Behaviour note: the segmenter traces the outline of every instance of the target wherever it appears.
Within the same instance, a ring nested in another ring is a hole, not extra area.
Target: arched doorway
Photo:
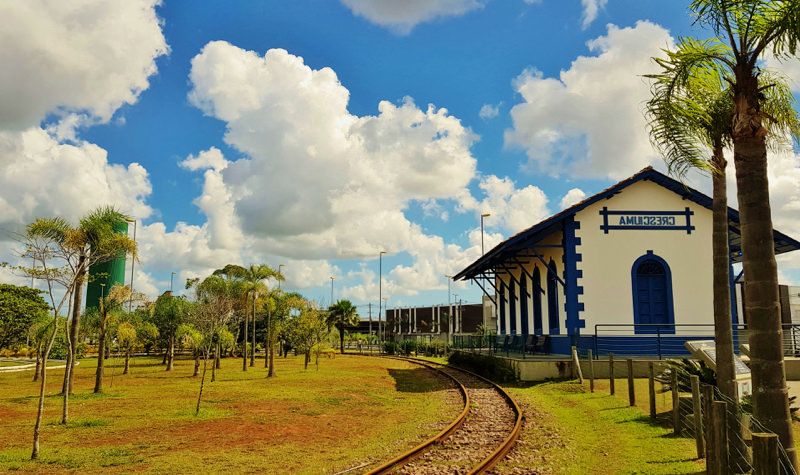
[[[634,313],[635,333],[675,333],[672,295],[671,274],[669,266],[665,260],[648,250],[646,254],[640,257],[634,262],[631,272]]]

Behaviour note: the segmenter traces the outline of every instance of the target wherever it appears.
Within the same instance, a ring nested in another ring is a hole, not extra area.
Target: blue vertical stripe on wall
[[[529,316],[528,307],[529,296],[527,278],[526,274],[523,272],[521,276],[520,299],[521,332],[521,334],[529,334],[529,324],[528,320]]]
[[[581,243],[581,239],[575,235],[575,231],[580,228],[580,222],[575,221],[574,215],[562,220],[562,231],[564,251],[562,258],[565,301],[564,306],[566,317],[565,326],[569,335],[579,335],[580,329],[585,327],[585,320],[580,318],[580,312],[584,310],[584,305],[579,300],[579,296],[583,294],[583,288],[578,285],[578,279],[582,277],[582,271],[577,269],[577,263],[582,260],[582,255],[577,252],[577,248]]]
[[[505,303],[507,300],[505,297],[505,290],[506,286],[503,280],[499,278],[500,282],[500,288],[499,286],[500,294],[500,304],[499,327],[499,334],[506,334],[506,327],[505,323],[506,309]]]
[[[509,334],[517,334],[516,316],[517,318],[516,304],[517,300],[516,295],[516,283],[513,279],[510,281],[509,292],[510,318],[510,323]]]
[[[548,318],[550,335],[556,335],[560,334],[558,299],[557,290],[558,292],[558,284],[556,279],[557,271],[556,265],[552,258],[551,258],[548,266],[549,268],[547,279]]]
[[[542,298],[541,298],[543,291],[541,284],[540,272],[537,265],[534,269],[533,273],[532,292],[533,292],[532,299],[534,330],[534,334],[543,334],[542,315]]]

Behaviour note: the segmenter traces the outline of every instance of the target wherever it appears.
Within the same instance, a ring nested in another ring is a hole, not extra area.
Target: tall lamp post
[[[173,271],[171,274],[170,279],[170,291],[172,294],[173,290],[173,278],[175,274],[176,276],[176,272]]]
[[[451,275],[444,275],[448,280],[448,305],[452,304],[451,303],[451,280],[453,276]]]
[[[484,255],[484,218],[489,216],[492,214],[488,213],[485,213],[481,215],[481,245],[482,255]]]
[[[281,271],[281,267],[287,266],[284,264],[279,264],[278,274],[279,273],[280,275]],[[278,279],[278,288],[280,291],[281,287],[281,281],[282,280]]]
[[[453,296],[455,300],[455,309],[453,313],[453,317],[454,335],[456,334],[455,330],[457,330],[458,322],[458,299],[457,301],[458,294],[453,294]]]
[[[335,277],[332,276],[330,277],[331,281],[331,305],[333,305],[334,301],[334,281]]]
[[[380,251],[379,254],[379,302],[378,323],[379,345],[383,338],[383,334],[381,330],[382,310],[381,311],[382,293],[382,255],[388,253],[385,251]]]
[[[134,287],[133,283],[134,275],[135,257],[132,257],[131,268],[131,278],[130,283],[131,293],[129,299],[129,312],[133,311],[132,310],[132,300]],[[136,240],[137,222],[135,219],[128,218],[124,219],[129,223],[134,223],[134,229],[133,236],[134,244],[136,244]]]

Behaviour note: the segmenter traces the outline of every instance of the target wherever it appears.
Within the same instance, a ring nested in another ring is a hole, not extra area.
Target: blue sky
[[[168,287],[172,270],[182,281],[231,263],[286,264],[286,287],[326,304],[330,299],[330,277],[334,275],[334,298],[348,298],[360,305],[378,302],[378,252],[384,249],[383,292],[390,306],[447,302],[447,274],[455,273],[480,255],[479,214],[487,212],[486,248],[586,196],[591,195],[650,164],[664,168],[648,141],[641,110],[649,89],[641,75],[653,71],[650,59],[682,35],[708,36],[693,26],[685,2],[601,0],[574,2],[515,0],[438,0],[411,2],[367,0],[267,2],[86,1],[81,3],[38,0],[0,7],[0,54],[10,73],[0,76],[0,258],[15,263],[17,248],[12,236],[34,217],[58,214],[74,220],[97,204],[112,203],[139,219],[137,233],[142,253],[134,285],[152,296]],[[800,157],[789,149],[771,158],[775,228],[800,238]],[[781,278],[788,283],[800,283],[800,258],[781,259]],[[455,283],[451,291],[470,302],[480,300],[479,288]],[[796,62],[778,66],[797,81],[800,69]],[[694,176],[692,185],[708,191],[708,181]],[[19,278],[6,272],[0,279],[14,281]],[[37,184],[23,178],[38,175]]]

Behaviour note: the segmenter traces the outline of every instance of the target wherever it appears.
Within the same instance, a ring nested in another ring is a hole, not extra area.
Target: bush
[[[389,355],[393,355],[399,353],[399,344],[393,341],[387,341],[383,343],[383,352]]]
[[[445,341],[439,340],[433,340],[429,342],[419,342],[416,350],[417,354],[421,354],[429,357],[444,356],[448,353],[449,347]]]
[[[404,340],[399,343],[399,348],[402,354],[406,356],[410,356],[412,352],[414,352],[417,348],[417,344],[416,340]]]
[[[510,361],[498,357],[455,351],[448,356],[448,363],[454,366],[463,368],[495,381],[500,382],[514,382],[518,380],[518,376]]]

